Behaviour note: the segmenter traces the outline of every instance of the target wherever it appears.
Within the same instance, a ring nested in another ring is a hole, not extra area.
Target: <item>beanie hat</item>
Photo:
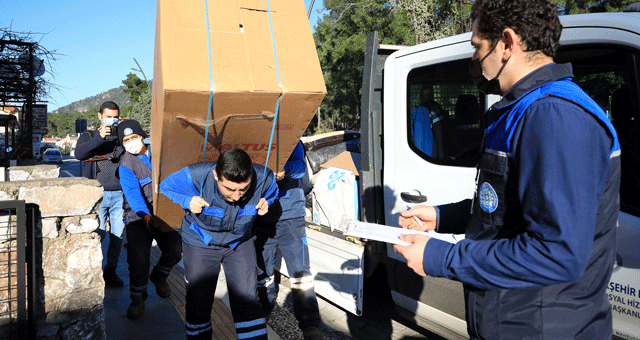
[[[137,134],[141,136],[146,139],[147,135],[141,127],[138,121],[130,119],[126,119],[120,121],[117,128],[117,134],[120,145],[122,145],[124,137],[134,134]]]

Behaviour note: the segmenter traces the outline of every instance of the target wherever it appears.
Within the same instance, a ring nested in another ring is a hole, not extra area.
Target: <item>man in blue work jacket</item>
[[[276,264],[276,251],[280,249],[290,275],[294,314],[302,331],[305,340],[313,340],[322,339],[322,334],[319,328],[320,318],[318,303],[314,288],[314,278],[310,271],[309,256],[305,227],[305,199],[301,180],[306,171],[306,164],[304,160],[304,151],[302,143],[298,142],[282,171],[275,174],[279,190],[278,198],[270,208],[267,214],[257,218],[254,228],[257,237],[256,244],[258,255],[258,266],[261,271],[258,279],[260,291],[265,293],[266,297],[260,297],[267,314],[272,310],[277,289],[277,285],[274,281],[274,268]]]
[[[224,151],[215,162],[206,162],[190,165],[168,176],[160,185],[161,192],[187,211],[182,221],[180,232],[182,237],[186,287],[186,333],[188,339],[203,339],[210,340],[212,336],[211,312],[221,262],[224,268],[229,294],[230,307],[239,339],[267,339],[265,316],[257,294],[257,277],[256,254],[252,226],[257,215],[264,215],[277,196],[278,190],[273,172],[263,166],[253,163],[246,152],[237,148]]]
[[[116,130],[120,144],[126,149],[126,153],[122,156],[118,170],[119,178],[125,196],[124,207],[126,217],[127,253],[127,261],[129,265],[129,283],[131,302],[127,310],[127,317],[133,319],[141,317],[144,311],[147,292],[148,280],[154,283],[158,297],[167,298],[172,294],[170,288],[166,280],[175,264],[181,260],[181,245],[180,236],[176,230],[160,230],[154,225],[153,216],[153,199],[151,153],[148,146],[144,142],[146,134],[137,120],[126,119],[122,121]],[[161,252],[161,256],[150,275],[150,251],[154,238]]]
[[[445,233],[465,233],[466,239],[454,244],[422,236],[402,236],[411,246],[394,246],[407,260],[408,266],[419,274],[453,279],[464,283],[468,334],[473,339],[612,339],[612,314],[606,291],[615,259],[615,233],[619,209],[620,147],[616,133],[603,110],[572,81],[573,74],[571,64],[555,64],[553,60],[562,30],[556,6],[544,0],[476,0],[472,6],[473,31],[471,43],[475,49],[470,65],[470,73],[480,90],[488,94],[499,94],[503,97],[486,112],[487,128],[478,169],[476,193],[472,199],[436,207],[417,206],[400,214],[399,223],[404,228],[434,230]],[[414,217],[422,219],[425,228],[420,228]]]

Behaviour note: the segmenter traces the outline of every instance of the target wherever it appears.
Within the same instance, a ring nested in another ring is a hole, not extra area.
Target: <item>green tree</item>
[[[130,103],[135,104],[143,92],[148,91],[149,87],[149,84],[141,79],[134,73],[128,73],[126,79],[121,82],[128,87],[122,90],[129,96]]]
[[[469,16],[473,0],[396,0],[399,7],[405,10],[411,22],[416,34],[416,44],[421,43],[453,35],[471,31],[473,26]],[[618,12],[623,10],[629,5],[638,0],[548,0],[552,3],[558,5],[559,13],[564,15],[594,12]]]
[[[68,113],[48,113],[48,133],[44,136],[49,137],[60,137],[64,136],[72,130],[71,125],[73,121],[73,131],[75,131],[75,119],[73,119],[74,114]]]
[[[76,118],[83,119],[87,119],[87,126],[96,129],[101,123],[98,117],[98,108],[93,108],[83,113],[77,113],[77,114]]]
[[[130,117],[131,112],[133,105],[126,105],[124,106],[120,106],[119,105],[120,109],[119,113],[121,117]]]
[[[150,133],[151,112],[152,96],[151,91],[147,90],[142,92],[138,100],[131,106],[126,118],[134,119],[138,121],[145,132]]]
[[[86,112],[64,113],[48,113],[48,132],[44,137],[64,137],[67,135],[76,135],[75,128],[75,121],[78,119],[87,119],[87,127],[97,127],[100,122],[97,116],[98,109],[94,108]]]
[[[320,125],[315,117],[307,130],[307,134],[322,130],[347,129],[359,130],[360,120],[360,108],[364,51],[366,44],[366,33],[377,30],[382,44],[410,45],[415,42],[414,34],[409,20],[404,12],[395,3],[382,0],[325,0],[324,6],[329,13],[319,20],[314,35],[317,49],[328,93],[325,97],[320,108]]]
[[[44,135],[46,136],[44,137],[52,137],[57,136],[57,131],[59,123],[57,120],[58,113],[49,113],[47,119],[47,125],[48,133]]]
[[[398,6],[404,10],[408,17],[415,32],[416,44],[422,43],[458,34],[470,31],[472,30],[472,23],[469,15],[473,2],[469,0],[397,0]]]
[[[638,0],[568,0],[564,1],[560,0],[553,0],[552,3],[558,4],[562,14],[579,14],[584,13],[607,12],[622,12],[626,7]]]

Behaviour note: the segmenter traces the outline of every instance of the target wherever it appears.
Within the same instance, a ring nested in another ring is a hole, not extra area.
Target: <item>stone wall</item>
[[[6,180],[11,181],[19,181],[41,179],[59,178],[60,168],[56,165],[33,165],[31,166],[17,166],[5,168],[7,173]]]
[[[12,167],[8,173],[9,182],[0,182],[0,200],[23,200],[27,203],[34,203],[39,209],[36,228],[37,307],[36,311],[37,339],[106,339],[103,301],[104,297],[104,282],[102,276],[102,255],[100,237],[95,231],[98,227],[97,213],[102,197],[103,189],[97,181],[84,178],[67,178],[33,179],[39,176],[58,176],[53,168],[35,166],[37,167]],[[8,247],[12,242],[8,238],[0,239],[0,247]],[[0,302],[3,297],[4,292],[0,292]],[[19,178],[31,179],[14,181]]]

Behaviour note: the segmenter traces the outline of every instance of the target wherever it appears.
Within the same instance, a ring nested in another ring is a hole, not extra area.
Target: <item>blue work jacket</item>
[[[264,216],[259,216],[256,221],[256,225],[261,229],[270,229],[274,227],[277,222],[290,219],[304,217],[306,213],[305,210],[305,202],[304,191],[302,185],[302,179],[306,172],[306,164],[304,160],[304,149],[302,143],[298,142],[291,155],[288,159],[284,166],[285,176],[282,180],[277,181],[279,191],[277,199],[269,209],[268,213]]]
[[[161,192],[187,211],[182,221],[180,231],[183,242],[195,246],[216,249],[227,247],[233,248],[239,243],[250,238],[252,234],[252,227],[257,214],[256,206],[260,199],[264,197],[270,206],[278,195],[278,190],[273,172],[258,164],[254,164],[250,187],[243,197],[237,202],[227,202],[221,194],[213,173],[217,162],[206,162],[190,165],[168,176],[160,185]],[[199,215],[189,212],[189,203],[193,196],[200,196],[209,203],[209,207],[205,207]]]

